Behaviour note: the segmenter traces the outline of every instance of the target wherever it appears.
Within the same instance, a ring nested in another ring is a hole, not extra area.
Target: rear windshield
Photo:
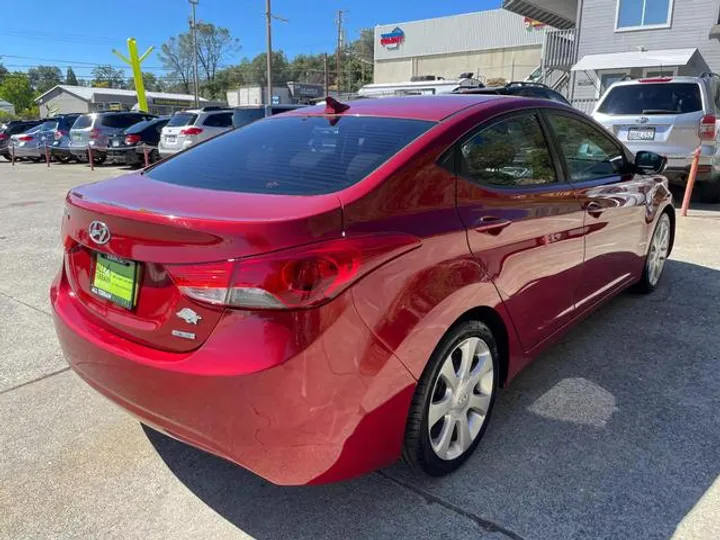
[[[53,131],[57,129],[58,127],[58,122],[56,121],[47,121],[42,124],[41,125],[40,130],[43,131]]]
[[[598,109],[599,113],[615,115],[640,115],[683,114],[697,112],[703,110],[699,85],[694,83],[641,83],[614,87],[610,91]]]
[[[197,120],[197,115],[190,113],[177,113],[172,116],[167,125],[167,127],[180,127],[193,124]]]
[[[432,122],[402,119],[344,116],[332,126],[327,118],[289,116],[280,115],[271,119],[263,120],[212,139],[157,165],[146,173],[150,178],[174,184],[223,191],[292,195],[310,195],[331,193],[357,183],[408,144],[433,126]]]
[[[122,129],[126,129],[142,120],[142,118],[138,116],[122,114],[110,114],[108,115],[104,115],[100,117],[101,125],[109,128]]]
[[[90,127],[92,124],[92,119],[91,115],[82,115],[77,118],[71,129],[84,129]]]
[[[141,132],[150,125],[153,121],[142,121],[133,125],[124,131],[128,134],[139,133]]]

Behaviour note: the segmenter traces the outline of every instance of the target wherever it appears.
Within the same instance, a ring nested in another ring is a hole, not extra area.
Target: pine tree
[[[66,77],[65,84],[70,85],[77,86],[78,84],[78,80],[72,68],[68,67],[66,74]]]

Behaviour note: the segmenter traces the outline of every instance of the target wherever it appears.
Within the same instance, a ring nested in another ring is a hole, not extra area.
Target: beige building
[[[456,78],[462,73],[472,72],[479,79],[503,78],[507,80],[523,80],[540,67],[543,38],[546,27],[532,20],[502,9],[410,22],[381,25],[375,28],[374,83],[385,83],[409,81],[413,77],[428,75]]]

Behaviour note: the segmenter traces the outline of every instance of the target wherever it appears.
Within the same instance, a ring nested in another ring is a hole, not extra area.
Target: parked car
[[[11,121],[3,125],[2,129],[0,129],[0,155],[7,160],[11,160],[11,137],[14,135],[23,133],[41,124],[43,122],[39,120],[34,120],[30,121]]]
[[[233,128],[239,128],[261,119],[265,117],[265,105],[258,105],[256,106],[244,106],[233,108],[232,124]],[[305,105],[275,105],[271,107],[271,114],[272,116],[300,108],[305,107]]]
[[[62,163],[67,163],[71,161],[73,157],[69,150],[70,134],[70,130],[81,113],[67,113],[69,114],[58,115],[51,118],[56,124],[51,141],[48,141],[50,145],[50,154],[53,159]]]
[[[458,89],[453,93],[470,94],[501,95],[506,95],[546,99],[558,102],[566,105],[570,105],[563,95],[546,85],[540,83],[536,83],[520,81],[514,81],[503,86],[472,88],[462,88]]]
[[[104,112],[83,114],[76,121],[70,131],[70,139],[69,148],[72,155],[77,159],[88,160],[88,145],[92,150],[94,163],[101,163],[105,161],[110,137],[141,121],[152,119],[157,116],[148,113],[136,112]]]
[[[615,137],[582,113],[551,101],[509,97],[448,95],[361,100],[347,105],[328,98],[328,105],[288,112],[222,135],[140,172],[71,189],[67,197],[62,232],[65,259],[49,293],[58,335],[69,364],[91,386],[145,422],[181,440],[235,462],[278,484],[316,484],[352,477],[391,463],[401,455],[414,468],[436,477],[457,469],[475,450],[487,426],[497,393],[542,350],[593,310],[629,286],[650,294],[657,286],[674,240],[675,213],[662,171],[665,159],[648,151],[632,155]],[[309,142],[319,134],[337,140],[318,149]]]
[[[668,156],[668,165],[665,173],[670,183],[682,186],[686,184],[694,151],[700,147],[701,153],[695,189],[700,198],[708,202],[720,202],[720,148],[718,144],[719,133],[716,124],[720,110],[720,76],[707,73],[699,77],[661,77],[620,81],[611,85],[599,101],[592,116],[633,151],[648,150]]]
[[[57,126],[57,122],[53,120],[47,120],[25,132],[11,136],[10,144],[14,146],[14,151],[16,158],[26,159],[37,162],[44,160],[46,149],[51,143]]]
[[[154,163],[160,159],[158,148],[162,128],[167,124],[170,119],[169,115],[141,122],[130,127],[123,132],[110,137],[110,141],[108,153],[108,159],[115,162],[135,166],[144,165],[145,161],[144,153],[147,148],[149,162]]]
[[[233,128],[233,110],[212,106],[202,108],[179,112],[175,113],[162,131],[161,138],[158,149],[161,157],[167,157],[200,142]]]

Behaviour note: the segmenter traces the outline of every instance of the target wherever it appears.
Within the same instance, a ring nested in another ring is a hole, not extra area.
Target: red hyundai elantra
[[[233,461],[278,484],[322,483],[347,478],[390,464],[401,455],[412,466],[433,476],[452,472],[472,454],[486,429],[498,388],[504,386],[542,349],[589,312],[629,285],[648,293],[656,287],[673,242],[675,217],[662,172],[665,159],[645,151],[633,156],[609,133],[587,117],[563,105],[523,98],[455,95],[338,102],[276,116],[220,136],[143,171],[70,190],[63,220],[64,264],[50,290],[58,336],[71,366],[87,383],[149,425],[186,442]]]

